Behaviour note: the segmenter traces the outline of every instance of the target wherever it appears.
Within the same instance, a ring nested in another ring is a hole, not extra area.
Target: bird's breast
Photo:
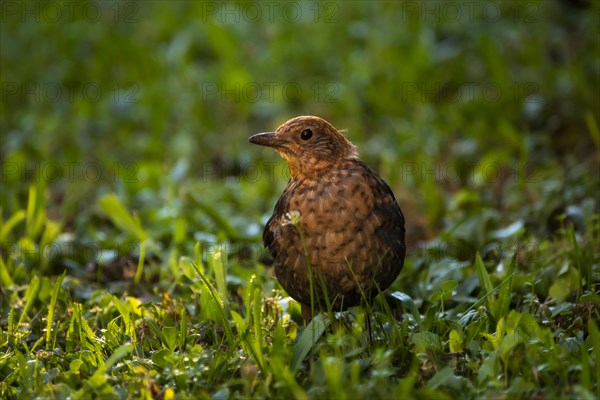
[[[377,215],[373,213],[375,206],[375,193],[368,181],[362,175],[349,172],[342,172],[317,181],[298,181],[292,188],[288,201],[288,207],[290,211],[298,211],[300,215],[300,228],[310,242],[310,249],[318,259],[337,261],[350,251],[359,251],[350,247],[365,241],[368,236],[372,238],[381,221]]]
[[[371,287],[373,280],[383,289],[391,283],[401,269],[404,255],[404,238],[403,217],[387,185],[369,169],[359,164],[345,170],[333,171],[319,179],[292,179],[277,205],[274,217],[267,226],[268,238],[275,260],[276,274],[283,287],[297,300],[306,302],[308,282],[308,265],[317,270],[326,280],[330,294],[336,294],[354,299],[360,297],[357,282],[364,288]],[[300,225],[293,225],[285,215],[293,211],[299,212]]]

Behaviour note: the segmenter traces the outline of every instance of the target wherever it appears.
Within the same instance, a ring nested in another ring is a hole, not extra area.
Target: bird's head
[[[310,116],[299,116],[284,123],[274,132],[260,133],[250,137],[249,142],[256,144],[271,147],[278,151],[283,158],[287,161],[290,169],[291,176],[295,178],[308,177],[317,178],[327,171],[332,169],[345,160],[358,158],[356,147],[328,122],[318,117]]]

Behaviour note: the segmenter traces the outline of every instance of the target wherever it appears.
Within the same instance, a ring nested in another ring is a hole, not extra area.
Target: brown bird
[[[291,177],[285,190],[275,206],[273,214],[266,224],[263,234],[263,243],[274,259],[276,277],[287,293],[300,303],[303,317],[309,322],[315,309],[343,310],[369,300],[391,285],[402,268],[405,255],[405,232],[403,215],[390,188],[379,175],[359,159],[356,147],[327,121],[313,116],[300,116],[287,121],[274,132],[256,134],[248,139],[252,143],[274,148],[288,163]]]

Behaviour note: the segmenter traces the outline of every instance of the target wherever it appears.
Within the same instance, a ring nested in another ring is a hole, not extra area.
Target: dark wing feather
[[[375,234],[390,245],[394,249],[401,253],[403,259],[405,252],[405,220],[402,212],[389,185],[373,170],[369,166],[363,162],[359,161],[370,173],[371,177],[375,179],[377,183],[376,186],[378,194],[375,204],[375,212],[384,217],[384,222],[380,228],[375,231]]]
[[[288,188],[286,188],[276,204],[272,215],[267,222],[264,229],[262,237],[264,246],[267,248],[271,256],[276,260],[277,253],[277,246],[276,237],[277,233],[280,228],[278,225],[280,223],[281,217],[285,215],[288,211],[288,201],[289,193]]]

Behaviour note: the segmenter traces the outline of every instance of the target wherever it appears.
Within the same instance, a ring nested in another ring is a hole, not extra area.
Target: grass
[[[373,310],[373,341],[371,345],[362,327],[364,314],[359,308],[331,320],[330,314],[321,314],[306,327],[299,323],[299,308],[282,297],[265,270],[253,272],[248,280],[230,279],[238,267],[216,247],[205,264],[201,259],[171,258],[168,269],[177,275],[148,287],[151,272],[146,271],[140,287],[133,275],[123,289],[66,274],[55,277],[35,275],[29,284],[3,287],[3,306],[7,311],[2,331],[1,386],[4,397],[53,396],[57,397],[126,396],[236,397],[353,398],[357,396],[395,397],[514,396],[572,396],[593,398],[598,394],[596,352],[600,341],[597,324],[599,299],[595,283],[585,280],[587,264],[593,280],[598,277],[597,217],[578,240],[572,225],[560,230],[557,238],[539,245],[548,256],[542,256],[537,269],[528,271],[528,255],[518,248],[507,252],[494,263],[485,262],[478,253],[472,261],[460,262],[447,257],[444,262],[455,266],[425,280],[422,297],[411,300],[409,295],[394,291],[389,298],[380,297]],[[110,219],[135,220],[118,206]],[[12,264],[9,258],[5,269],[11,277],[26,264]],[[459,286],[475,286],[474,296],[460,296]],[[422,260],[413,256],[411,275],[420,275],[414,265]],[[556,276],[544,286],[544,276]]]
[[[600,398],[600,303],[599,122],[598,3],[594,2],[477,3],[479,10],[501,9],[498,21],[478,12],[450,20],[442,2],[426,3],[439,8],[424,14],[421,3],[350,2],[296,3],[304,15],[296,22],[277,12],[251,21],[242,9],[228,14],[206,2],[93,3],[55,21],[48,17],[60,3],[32,4],[29,13],[19,3],[6,2],[0,27],[3,96],[0,116],[2,173],[0,224],[0,398],[590,398]],[[369,307],[340,314],[322,313],[305,327],[298,304],[289,299],[273,277],[259,235],[287,179],[286,165],[273,154],[247,145],[247,137],[302,114],[317,114],[346,130],[364,160],[379,171],[392,188],[406,216],[408,253],[405,266],[396,282]],[[371,316],[372,341],[364,331],[366,312]],[[99,6],[103,17],[92,21],[89,12]],[[92,88],[101,88],[102,96],[92,99]]]

